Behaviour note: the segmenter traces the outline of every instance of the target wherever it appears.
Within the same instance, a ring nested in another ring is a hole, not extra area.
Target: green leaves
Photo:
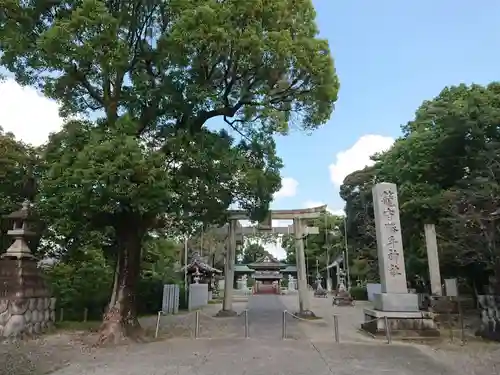
[[[373,215],[371,188],[374,183],[381,181],[393,182],[398,185],[404,246],[409,274],[422,274],[422,266],[425,262],[425,248],[422,225],[435,222],[437,228],[442,269],[456,273],[465,266],[474,263],[480,267],[489,268],[497,261],[496,242],[493,235],[496,230],[489,215],[499,206],[499,166],[498,149],[500,134],[498,127],[500,119],[500,92],[498,83],[493,83],[485,87],[479,85],[447,87],[433,100],[425,101],[416,112],[415,118],[403,127],[403,135],[388,152],[377,156],[375,166],[352,174],[346,178],[340,194],[346,201],[351,239],[360,250],[365,245],[374,248]]]
[[[19,209],[23,201],[27,199],[32,200],[37,191],[36,183],[34,181],[40,172],[41,164],[37,151],[29,146],[15,140],[14,136],[10,133],[4,133],[0,126],[0,182],[0,215],[7,215]],[[12,242],[12,238],[5,233],[12,228],[13,222],[3,218],[0,221],[0,245],[3,252]],[[30,247],[32,251],[36,252],[40,237],[38,236],[30,240]],[[42,228],[36,227],[38,231]]]
[[[260,258],[266,255],[266,251],[263,246],[257,243],[250,243],[244,248],[243,253],[242,263],[247,264],[255,262]]]
[[[256,129],[269,133],[286,131],[291,123],[306,129],[313,129],[327,121],[337,98],[338,82],[327,42],[317,38],[314,9],[310,0],[244,1],[183,0],[166,3],[154,0],[145,3],[131,0],[116,4],[93,0],[58,3],[25,2],[21,4],[8,0],[1,0],[5,10],[0,22],[0,48],[3,52],[0,63],[15,73],[20,82],[39,84],[47,95],[61,102],[65,113],[93,114],[114,120],[123,113],[128,113],[136,122],[136,129],[140,133],[162,122],[175,124],[179,127],[198,131],[211,117],[222,117],[231,127],[248,136]]]
[[[161,212],[194,213],[219,212],[233,202],[237,202],[257,220],[265,215],[273,193],[279,189],[279,171],[282,162],[276,157],[272,134],[286,132],[292,124],[311,130],[328,120],[337,96],[338,84],[327,42],[317,38],[314,9],[310,0],[248,1],[179,0],[166,3],[161,1],[125,1],[118,4],[94,0],[40,3],[31,1],[20,3],[2,0],[3,15],[0,19],[0,64],[15,73],[19,82],[38,85],[46,95],[60,102],[65,115],[77,115],[80,120],[69,122],[64,131],[68,133],[66,140],[54,138],[47,154],[51,166],[44,184],[47,189],[46,203],[55,201],[65,188],[72,190],[62,202],[66,208],[78,206],[86,210],[99,208],[101,212],[114,215],[118,208],[154,215]],[[209,119],[220,117],[242,140],[237,146],[229,135],[202,129]],[[84,121],[90,115],[98,120],[98,125]],[[194,196],[201,198],[192,203]]]
[[[337,256],[341,255],[345,248],[343,222],[342,217],[326,213],[317,219],[311,220],[306,225],[316,227],[319,229],[319,234],[314,234],[308,235],[304,241],[307,266],[310,273],[316,269],[316,260],[318,260],[320,271],[326,269],[324,268],[334,261]],[[294,235],[284,236],[283,243],[283,247],[286,251],[286,261],[291,264],[296,264],[296,252]]]

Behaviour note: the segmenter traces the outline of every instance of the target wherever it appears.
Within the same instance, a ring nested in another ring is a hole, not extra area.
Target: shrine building
[[[297,269],[295,265],[290,265],[279,261],[270,254],[267,254],[252,263],[248,264],[235,264],[235,278],[237,279],[245,275],[254,280],[254,292],[260,294],[279,294],[280,292],[281,279],[288,278],[289,275],[296,279],[297,275]]]

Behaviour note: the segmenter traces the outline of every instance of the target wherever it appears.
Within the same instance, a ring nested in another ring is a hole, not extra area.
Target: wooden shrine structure
[[[280,262],[270,254],[267,254],[246,266],[254,271],[252,276],[255,280],[254,291],[257,294],[280,294],[280,282],[283,276],[282,271],[288,267],[288,265]]]

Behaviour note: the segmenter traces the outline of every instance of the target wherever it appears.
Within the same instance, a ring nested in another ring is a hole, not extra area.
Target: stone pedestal
[[[375,293],[373,303],[375,310],[390,312],[419,312],[418,303],[418,294],[403,293],[397,294],[399,293]]]
[[[375,335],[385,335],[386,328],[385,325],[385,316],[387,319],[392,336],[400,336],[417,335],[425,337],[430,337],[439,336],[439,332],[434,321],[431,313],[427,312],[420,312],[416,311],[410,312],[396,312],[382,311],[374,309],[364,309],[364,317],[365,323],[362,324],[362,329]]]
[[[5,259],[0,259],[0,336],[5,339],[12,338],[20,338],[26,336],[30,336],[42,333],[53,326],[55,319],[56,298],[51,298],[49,291],[44,282],[41,272],[37,267],[37,261],[34,259]]]

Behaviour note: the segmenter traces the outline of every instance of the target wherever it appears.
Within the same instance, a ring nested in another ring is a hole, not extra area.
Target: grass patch
[[[223,302],[223,300],[221,299],[213,299],[209,301],[208,300],[208,304],[219,304]]]
[[[73,331],[80,331],[97,332],[101,324],[101,321],[89,321],[85,322],[79,321],[64,321],[55,323],[56,330]]]
[[[312,321],[324,319],[322,317],[318,316],[307,316],[305,317],[301,317],[301,319],[308,320]]]

